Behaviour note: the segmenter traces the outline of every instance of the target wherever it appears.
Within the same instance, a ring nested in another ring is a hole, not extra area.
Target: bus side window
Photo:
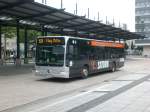
[[[79,58],[82,59],[86,59],[88,56],[88,49],[89,51],[88,46],[86,42],[87,41],[82,41],[80,40],[78,45],[79,53]]]

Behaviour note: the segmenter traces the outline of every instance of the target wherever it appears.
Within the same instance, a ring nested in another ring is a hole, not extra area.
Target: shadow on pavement
[[[32,73],[32,68],[33,70],[34,66],[35,65],[29,64],[25,65],[18,66],[14,65],[8,65],[0,66],[0,76],[7,76],[18,75]]]
[[[110,71],[107,71],[107,72],[94,73],[94,74],[90,74],[86,79],[84,79],[80,77],[77,77],[77,78],[70,78],[70,79],[65,79],[65,78],[47,78],[47,79],[39,79],[37,81],[45,81],[45,82],[56,82],[56,83],[69,83],[69,82],[80,81],[83,80],[83,81],[91,78],[96,77],[100,75],[106,75],[108,74],[111,73]],[[117,70],[116,72],[119,72],[120,70]],[[112,73],[114,73],[112,72]]]
[[[83,80],[79,77],[75,78],[71,78],[69,79],[61,78],[54,78],[42,79],[36,80],[39,81],[43,81],[50,82],[63,83],[70,83],[68,82]]]

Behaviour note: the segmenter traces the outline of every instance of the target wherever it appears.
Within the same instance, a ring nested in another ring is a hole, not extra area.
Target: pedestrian
[[[14,52],[13,57],[14,64],[16,64],[16,52],[15,54]]]

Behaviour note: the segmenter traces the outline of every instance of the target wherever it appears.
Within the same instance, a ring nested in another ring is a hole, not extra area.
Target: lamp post
[[[88,20],[89,18],[89,13],[90,15],[89,11],[89,7],[88,10]]]
[[[63,9],[63,0],[61,0],[61,9]]]
[[[47,4],[47,0],[42,0],[43,5],[44,4]]]
[[[78,10],[77,1],[76,3],[76,16],[78,12]]]

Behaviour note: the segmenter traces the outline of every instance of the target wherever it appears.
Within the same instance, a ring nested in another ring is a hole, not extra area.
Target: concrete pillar
[[[19,29],[20,31],[19,26],[19,20],[17,20],[17,24],[16,29],[17,33],[16,31],[17,35],[17,42],[16,40],[17,44],[17,50],[16,61],[16,65],[21,65],[20,52],[20,40]]]

